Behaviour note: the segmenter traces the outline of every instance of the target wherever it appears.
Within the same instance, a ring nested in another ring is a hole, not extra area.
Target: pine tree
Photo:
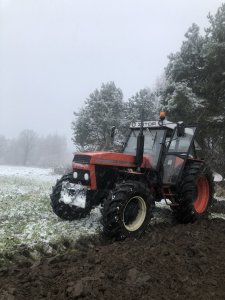
[[[155,120],[156,116],[157,104],[157,98],[156,93],[152,92],[149,88],[145,88],[143,89],[142,89],[133,96],[129,98],[127,103],[125,104],[126,118],[129,122],[137,120],[141,120],[140,119],[142,113],[142,109],[144,112],[144,118],[147,120]]]
[[[187,123],[198,122],[199,132],[198,138],[199,138],[206,157],[210,157],[210,162],[220,171],[225,173],[224,168],[220,168],[221,157],[225,156],[225,135],[224,131],[225,121],[225,4],[222,5],[214,16],[208,15],[210,26],[207,28],[205,36],[200,36],[198,26],[193,24],[185,35],[186,40],[182,44],[179,52],[169,55],[169,63],[166,68],[165,72],[166,80],[166,86],[160,93],[162,101],[161,106],[168,111],[171,119],[179,120],[183,120]]]
[[[192,24],[185,35],[186,40],[182,44],[180,51],[175,54],[171,54],[169,57],[169,63],[165,70],[167,83],[165,88],[161,94],[162,99],[161,103],[164,110],[168,111],[172,119],[177,120],[183,120],[190,123],[194,119],[193,112],[200,109],[203,109],[204,98],[204,94],[202,90],[202,85],[204,69],[204,65],[202,51],[205,40],[199,33],[199,28],[196,24]],[[201,117],[201,113],[198,114],[199,120]]]
[[[112,145],[111,144],[111,130],[114,125],[117,129],[117,141],[120,140],[123,117],[123,95],[121,89],[117,88],[113,81],[102,85],[100,90],[96,89],[93,93],[90,94],[85,103],[85,106],[77,113],[76,111],[74,114],[76,120],[72,122],[73,138],[72,139],[78,150],[84,151],[109,149]]]

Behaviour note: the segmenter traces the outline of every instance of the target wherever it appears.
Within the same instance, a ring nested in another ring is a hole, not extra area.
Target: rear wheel
[[[177,201],[180,205],[173,207],[174,214],[177,220],[182,223],[187,223],[206,216],[208,211],[208,208],[211,204],[213,197],[214,189],[214,185],[212,173],[209,169],[204,163],[198,162],[188,162],[187,166],[185,167],[182,180],[179,188]]]
[[[102,220],[103,226],[103,231],[105,235],[119,239],[127,237],[138,237],[147,227],[149,223],[151,216],[151,204],[152,198],[151,198],[149,189],[142,183],[135,181],[128,181],[121,184],[116,187],[105,201],[103,210],[102,212],[103,216]]]
[[[208,180],[206,176],[200,176],[197,180],[196,184],[197,194],[197,195],[193,203],[194,209],[196,212],[200,214],[205,212],[208,206],[210,199],[210,185]]]

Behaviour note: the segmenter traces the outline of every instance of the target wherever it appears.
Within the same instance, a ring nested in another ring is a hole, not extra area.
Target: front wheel
[[[61,218],[65,220],[73,220],[83,218],[87,216],[90,212],[92,207],[91,204],[91,196],[90,191],[86,191],[78,188],[80,187],[75,184],[73,178],[72,173],[68,173],[70,174],[65,175],[59,180],[58,180],[56,184],[53,188],[52,193],[50,196],[51,200],[51,205],[54,213]]]
[[[135,181],[127,181],[127,182],[119,184],[112,192],[106,200],[104,204],[104,207],[102,212],[103,216],[102,220],[103,226],[103,231],[105,235],[118,239],[122,239],[128,237],[138,237],[147,227],[150,221],[152,213],[152,198],[149,189],[142,183]]]
[[[214,183],[212,173],[208,167],[204,163],[198,162],[188,162],[187,166],[185,167],[182,180],[179,188],[177,201],[179,204],[178,206],[174,206],[173,209],[175,217],[179,222],[183,223],[187,223],[206,216],[208,211],[208,208],[211,204],[213,198],[214,188]]]

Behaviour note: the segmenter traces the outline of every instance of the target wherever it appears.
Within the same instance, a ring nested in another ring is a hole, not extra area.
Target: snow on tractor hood
[[[118,166],[132,168],[136,167],[135,160],[135,155],[131,154],[112,152],[84,152],[80,153],[76,153],[74,159],[73,163],[84,163],[92,165],[99,165]],[[144,155],[143,160],[143,162],[141,166],[143,168],[151,168],[151,160],[150,156],[146,155]]]

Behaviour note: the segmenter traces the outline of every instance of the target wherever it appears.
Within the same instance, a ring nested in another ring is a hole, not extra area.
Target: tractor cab
[[[152,168],[157,170],[159,167],[159,162],[160,162],[164,147],[166,143],[166,140],[169,140],[172,134],[173,130],[171,129],[168,130],[158,125],[158,122],[152,121],[143,122],[143,135],[144,139],[143,152],[144,157],[148,158],[151,164]],[[130,125],[131,130],[127,140],[124,146],[123,153],[127,153],[137,155],[137,139],[140,134],[140,129],[141,125],[140,122],[135,122]]]
[[[163,169],[163,178],[162,180],[164,184],[173,185],[178,183],[184,166],[187,159],[196,159],[196,147],[198,150],[198,144],[194,140],[196,128],[191,126],[185,127],[183,122],[173,123],[166,120],[162,120],[160,121],[155,121],[133,122],[130,126],[130,133],[124,146],[123,153],[129,153],[138,156],[138,144],[137,140],[140,133],[143,135],[143,149],[140,151],[143,152],[143,157],[149,159],[152,169],[158,171]]]

